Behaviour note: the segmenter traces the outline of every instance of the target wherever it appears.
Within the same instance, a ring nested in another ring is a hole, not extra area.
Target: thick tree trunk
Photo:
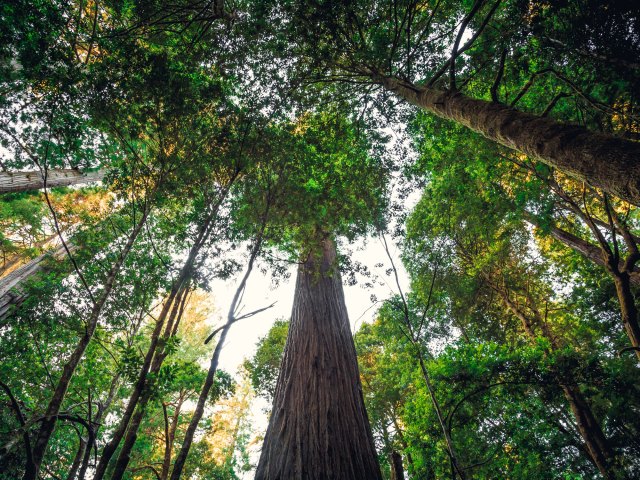
[[[163,411],[165,419],[165,451],[163,457],[163,462],[160,476],[160,480],[166,480],[169,478],[169,474],[171,467],[171,459],[175,437],[179,421],[181,410],[184,400],[183,396],[180,395],[171,419],[171,423],[169,425],[166,405],[163,404]]]
[[[259,480],[303,480],[354,479],[381,480],[381,475],[363,399],[355,349],[348,319],[340,276],[337,271],[335,244],[327,239],[299,268],[290,327],[277,384],[271,416],[255,478]]]
[[[14,270],[18,268],[23,264],[29,263],[30,260],[25,258],[22,254],[17,253],[4,260],[4,264],[0,269],[0,283],[2,277],[6,276]],[[59,240],[59,237],[57,233],[53,233],[53,234],[31,245],[31,248],[36,248],[40,250],[44,250],[48,247],[56,245]],[[66,230],[60,229],[62,233]]]
[[[62,374],[59,379],[45,413],[33,447],[33,460],[36,467],[35,475],[26,472],[22,480],[37,480],[39,469],[47,448],[49,440],[55,428],[58,416],[68,388],[76,369],[84,354],[96,329],[101,312],[115,284],[117,276],[123,264],[143,226],[146,221],[149,212],[147,208],[132,231],[116,262],[109,271],[103,290],[93,306],[87,322],[85,331],[71,355],[64,366]]]
[[[546,117],[542,117],[519,111],[501,104],[471,98],[459,92],[449,92],[423,86],[412,85],[396,78],[372,75],[373,79],[408,102],[443,118],[457,122],[500,144],[518,151],[614,195],[635,205],[640,205],[640,143],[591,131],[579,126],[563,124]]]
[[[22,171],[18,172],[0,172],[0,193],[16,192],[40,189],[44,187],[43,177],[39,171]],[[74,169],[50,169],[47,173],[47,187],[50,188],[64,186],[68,186],[101,181],[104,176],[104,171],[84,172]]]

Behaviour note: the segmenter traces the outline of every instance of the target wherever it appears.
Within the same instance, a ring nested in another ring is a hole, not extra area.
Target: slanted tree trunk
[[[24,265],[14,270],[0,279],[0,320],[4,320],[27,299],[27,295],[21,287],[27,280],[46,270],[47,262],[50,260],[58,262],[65,261],[66,253],[63,245],[61,245],[51,252],[47,252],[33,259]],[[67,246],[72,254],[76,249],[74,243],[68,243]]]
[[[609,479],[613,480],[621,477],[615,475],[614,464],[615,455],[598,421],[595,417],[591,408],[585,397],[577,386],[560,383],[560,386],[569,405],[575,419],[577,428],[585,443],[584,445],[593,462],[605,479]]]
[[[181,392],[179,396],[170,423],[167,410],[167,404],[163,402],[163,413],[165,424],[165,452],[164,450],[162,469],[160,475],[160,480],[168,480],[171,466],[171,458],[173,449],[173,445],[175,438],[182,406],[187,396]]]
[[[142,368],[139,378],[144,378],[141,395],[139,393],[135,412],[130,418],[126,435],[112,473],[111,480],[121,480],[129,464],[131,452],[137,439],[137,435],[148,405],[154,393],[154,385],[148,379],[157,377],[162,365],[168,354],[162,349],[158,349],[158,341],[152,342],[153,348],[146,355],[154,357],[149,369]],[[188,284],[187,282],[173,302],[173,307],[162,337],[162,343],[166,344],[168,340],[174,337],[183,313],[188,293]]]
[[[146,205],[142,215],[129,235],[126,243],[116,261],[109,271],[103,290],[97,298],[92,308],[87,321],[85,330],[74,350],[64,366],[62,372],[42,420],[40,428],[36,436],[33,449],[33,462],[35,466],[35,472],[26,471],[23,480],[36,480],[50,439],[54,431],[61,408],[68,388],[76,369],[82,358],[95,332],[101,312],[115,285],[117,276],[126,258],[133,246],[146,221],[149,212],[150,204]]]
[[[42,174],[38,171],[20,171],[18,172],[0,172],[0,193],[16,192],[41,189],[44,188],[44,182]],[[104,171],[82,172],[75,169],[48,169],[46,183],[48,188],[64,186],[68,186],[101,181],[104,176]]]
[[[619,270],[613,275],[617,296],[619,300],[623,325],[638,358],[640,361],[640,333],[639,314],[634,295],[631,288],[632,276],[625,270],[621,271]]]
[[[176,301],[177,294],[184,288],[192,273],[198,255],[208,239],[211,233],[220,208],[226,197],[231,187],[238,177],[240,171],[238,170],[221,190],[215,203],[210,206],[210,210],[198,230],[198,234],[190,249],[189,254],[182,268],[178,277],[173,283],[169,297],[165,303],[156,323],[152,336],[152,342],[148,350],[135,385],[126,408],[111,439],[105,446],[97,466],[94,480],[100,480],[104,477],[110,462],[125,434],[147,384],[147,375],[154,359],[155,350],[165,321],[170,312],[170,308]],[[128,464],[128,460],[123,457],[120,466]]]
[[[541,161],[581,181],[585,181],[635,205],[640,205],[640,143],[625,139],[590,131],[580,126],[563,124],[546,117],[542,117],[519,111],[502,104],[471,98],[457,91],[444,91],[426,86],[411,84],[402,80],[369,72],[373,80],[407,101],[442,118],[454,121],[463,125],[491,140]]]
[[[636,266],[636,260],[632,253],[625,259],[617,257],[611,249],[601,242],[599,247],[556,226],[552,225],[550,229],[551,235],[557,240],[583,255],[594,263],[605,268],[612,278],[615,284],[617,297],[619,301],[623,325],[632,347],[640,360],[640,332],[639,313],[635,303],[635,297],[631,286],[640,286],[640,272]],[[590,227],[594,234],[598,234],[596,224],[591,218],[583,214],[585,221]],[[626,235],[630,244],[637,248],[636,238],[627,230],[621,234]],[[534,216],[526,214],[527,222],[537,226],[538,222]]]
[[[18,268],[23,264],[28,263],[30,259],[26,259],[24,255],[17,253],[7,258],[4,259],[4,263],[0,268],[0,279],[14,270]],[[53,246],[59,239],[58,233],[54,233],[31,245],[31,248],[36,248],[42,250],[49,246]],[[64,233],[65,229],[61,227],[61,232]]]
[[[584,442],[584,451],[589,455],[590,459],[606,480],[613,480],[620,478],[616,469],[615,454],[606,437],[587,400],[577,385],[570,385],[559,379],[558,385],[561,389],[576,421],[577,430]],[[558,346],[555,340],[535,306],[530,304],[529,307],[533,313],[532,317],[525,313],[520,306],[510,299],[507,292],[493,284],[492,288],[498,291],[507,307],[521,322],[524,330],[532,343],[536,343],[537,337],[535,327],[540,326],[543,337],[550,341],[550,351],[556,350]]]
[[[186,431],[182,445],[176,458],[171,476],[171,480],[179,480],[181,476],[198,426],[202,418],[212,388],[214,384],[220,356],[223,347],[228,333],[232,325],[243,317],[238,318],[236,316],[240,300],[245,290],[248,279],[252,272],[254,264],[262,244],[262,235],[264,231],[264,223],[262,229],[252,249],[246,272],[237,288],[229,308],[227,320],[221,329],[221,335],[213,352],[205,381],[200,392],[196,407]],[[204,342],[206,343],[213,337],[216,331]]]
[[[187,267],[191,265],[188,261],[183,268],[179,277],[174,283],[173,287],[158,317],[150,339],[150,343],[141,368],[124,412],[110,440],[104,447],[95,471],[94,480],[101,480],[104,476],[111,460],[122,440],[127,433],[132,418],[136,412],[140,402],[145,403],[149,400],[143,396],[151,394],[147,386],[148,374],[152,366],[156,349],[162,333],[162,329],[168,316],[176,315],[181,296],[185,293],[183,287],[188,274]]]
[[[363,399],[355,349],[349,324],[340,275],[337,270],[335,244],[327,238],[299,267],[290,327],[275,393],[271,416],[255,478],[259,480],[301,480],[354,479],[381,480],[381,475]]]
[[[75,456],[67,475],[66,480],[75,480],[76,476],[81,465],[82,460],[88,444],[88,440],[84,438],[78,433],[79,442],[78,449]]]

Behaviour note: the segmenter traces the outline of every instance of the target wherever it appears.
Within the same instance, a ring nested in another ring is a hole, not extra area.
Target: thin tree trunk
[[[97,466],[94,480],[102,480],[113,456],[124,436],[146,385],[147,376],[164,322],[174,301],[177,294],[182,288],[190,275],[200,250],[204,245],[210,234],[219,209],[233,183],[237,179],[239,172],[236,173],[222,190],[216,203],[211,206],[211,210],[200,227],[198,234],[190,250],[186,261],[182,268],[178,278],[173,283],[171,292],[158,318],[152,337],[152,343],[149,348],[139,375],[124,413],[111,439],[105,446]]]
[[[502,104],[471,98],[457,91],[451,92],[411,84],[396,78],[370,74],[374,80],[407,101],[442,118],[457,122],[500,144],[539,160],[581,181],[585,181],[635,205],[640,205],[640,143],[613,136],[590,131],[580,126],[563,124],[546,117],[538,116],[516,110]]]
[[[168,417],[166,407],[163,403],[163,413],[165,417],[165,449],[160,477],[161,480],[166,480],[168,479],[171,466],[171,457],[173,449],[173,444],[179,421],[179,417],[184,399],[181,394],[179,398],[171,419],[171,424],[168,426]]]
[[[391,473],[390,480],[404,480],[404,470],[403,466],[402,457],[396,450],[392,450],[389,456],[389,461],[391,469]]]
[[[107,397],[104,403],[99,404],[98,411],[92,422],[95,426],[96,437],[102,423],[102,419],[109,409],[116,395],[120,380],[121,374],[117,373],[113,379],[112,379]],[[91,450],[90,448],[85,451],[85,453],[82,464],[78,476],[79,480],[84,480],[89,463],[91,454]],[[131,338],[136,336],[142,324],[142,316],[134,325],[134,328],[130,334]],[[129,346],[131,346],[131,342],[129,342]]]
[[[184,292],[182,288],[187,277],[187,267],[190,261],[187,261],[184,266],[179,277],[174,283],[173,287],[158,317],[153,331],[151,335],[149,346],[135,384],[124,412],[116,429],[113,433],[111,439],[104,447],[94,475],[94,480],[100,480],[104,477],[110,462],[120,443],[127,432],[131,420],[142,397],[148,389],[145,389],[147,382],[148,376],[165,321],[171,312],[176,312],[179,303],[176,298]]]
[[[255,478],[259,480],[299,480],[354,479],[382,480],[363,399],[355,349],[348,319],[340,276],[337,270],[335,244],[327,238],[299,267],[290,327],[277,384],[271,416]]]
[[[591,408],[578,386],[572,385],[559,381],[558,384],[562,390],[575,419],[578,431],[584,442],[585,450],[589,455],[591,460],[606,480],[614,480],[618,478],[614,470],[615,456],[604,433]],[[520,320],[527,335],[533,343],[537,340],[532,320],[515,304],[503,290],[494,285],[494,289],[498,290],[506,305]],[[544,324],[544,320],[539,318],[537,309],[534,314],[539,325],[543,329],[543,334],[550,342],[552,351],[557,348],[556,342]]]
[[[180,450],[176,458],[171,476],[171,480],[179,480],[180,478],[190,450],[196,430],[203,415],[207,401],[212,387],[214,383],[220,355],[228,332],[233,323],[239,319],[235,317],[240,299],[246,287],[246,284],[251,273],[262,243],[262,234],[265,225],[256,241],[251,253],[246,272],[237,288],[231,303],[228,313],[227,321],[221,331],[221,335],[215,347],[205,381],[201,390],[196,407],[186,431],[184,439]]]
[[[154,342],[153,351],[150,350],[147,355],[153,355],[153,362],[148,370],[142,369],[139,377],[145,380],[142,388],[142,392],[138,397],[137,405],[133,414],[130,419],[122,447],[118,456],[111,478],[111,480],[121,480],[124,475],[130,459],[130,455],[137,439],[137,434],[149,403],[153,394],[153,386],[149,381],[149,374],[155,377],[159,371],[167,355],[166,352],[157,350],[158,342]],[[174,298],[172,310],[167,322],[164,333],[162,337],[165,342],[171,338],[177,330],[177,326],[184,311],[184,303],[188,294],[187,282],[179,294]]]
[[[424,361],[424,357],[422,351],[422,346],[419,341],[421,336],[422,325],[417,329],[417,333],[411,324],[409,308],[399,280],[398,271],[390,251],[384,234],[380,233],[380,238],[392,267],[398,292],[402,301],[402,308],[404,321],[407,332],[403,332],[415,350],[421,370],[427,388],[446,443],[452,469],[452,478],[459,476],[461,480],[466,480],[467,476],[459,461],[459,457],[456,453],[450,431],[445,422],[437,396],[432,384]],[[434,272],[432,279],[429,295],[426,308],[429,308],[432,290],[435,283],[437,272]]]
[[[99,405],[98,412],[91,422],[94,426],[96,437],[97,438],[98,431],[101,425],[102,419],[105,414],[109,409],[115,397],[120,378],[120,373],[117,373],[112,380],[107,398],[103,404]],[[81,465],[78,474],[78,480],[84,480],[91,456],[92,445],[90,445],[85,450]],[[137,333],[137,327],[133,334]]]
[[[78,435],[79,439],[79,444],[78,449],[68,473],[66,480],[75,480],[76,476],[81,465],[82,460],[88,443],[81,435]]]
[[[640,287],[640,273],[635,266],[629,274],[626,269],[626,262],[619,259],[617,269],[615,265],[615,260],[606,258],[611,254],[602,248],[555,226],[551,226],[550,232],[553,237],[562,243],[583,255],[592,262],[603,267],[613,278],[620,306],[623,325],[636,354],[640,360],[640,334],[639,313],[635,303],[635,298],[631,288],[632,284]],[[527,221],[533,225],[537,225],[536,219],[532,215],[527,215]],[[613,266],[608,263],[613,261]]]
[[[35,474],[26,472],[22,480],[36,480],[48,443],[57,423],[57,418],[69,385],[77,367],[94,334],[102,310],[115,284],[117,276],[123,264],[143,226],[146,221],[149,211],[149,204],[147,204],[140,219],[130,234],[127,241],[116,262],[112,267],[108,275],[104,288],[92,308],[85,331],[80,340],[64,367],[60,378],[49,403],[36,438],[33,449],[33,460],[36,467]]]
[[[41,189],[44,188],[44,182],[40,171],[20,171],[18,172],[0,172],[0,193],[16,192]],[[47,172],[47,188],[75,185],[101,181],[105,174],[102,170],[84,173],[74,169],[49,169]]]
[[[635,302],[635,298],[631,289],[631,281],[632,277],[625,271],[618,271],[618,274],[613,275],[617,294],[619,300],[623,325],[638,358],[640,361],[640,326],[638,322],[638,310]]]
[[[416,347],[417,354],[422,374],[433,404],[438,420],[440,424],[448,447],[448,451],[450,455],[450,459],[453,469],[452,477],[459,476],[461,480],[466,480],[467,476],[459,462],[449,430],[446,425],[441,409],[440,405],[438,401],[426,367],[422,353],[419,346],[414,343],[414,347]]]

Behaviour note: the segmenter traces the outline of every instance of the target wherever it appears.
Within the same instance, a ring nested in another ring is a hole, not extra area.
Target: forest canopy
[[[359,479],[633,479],[640,469],[640,9],[631,2],[595,0],[354,0],[70,0],[15,0],[0,4],[0,480]],[[293,300],[284,319],[273,308],[286,289]]]

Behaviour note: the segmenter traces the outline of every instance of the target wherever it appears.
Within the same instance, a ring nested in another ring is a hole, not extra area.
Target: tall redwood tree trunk
[[[635,205],[640,205],[640,142],[633,141],[591,131],[579,126],[560,123],[552,119],[519,111],[502,104],[471,98],[459,92],[444,91],[420,85],[414,85],[396,78],[371,74],[373,80],[407,101],[442,118],[454,121],[467,127],[489,139],[539,160],[565,173],[619,197]]]
[[[351,333],[340,276],[336,268],[336,250],[333,241],[325,240],[315,254],[310,256],[299,268],[290,327],[275,394],[271,416],[255,478],[259,480],[303,480],[353,479],[382,480],[363,399],[355,349]]]

